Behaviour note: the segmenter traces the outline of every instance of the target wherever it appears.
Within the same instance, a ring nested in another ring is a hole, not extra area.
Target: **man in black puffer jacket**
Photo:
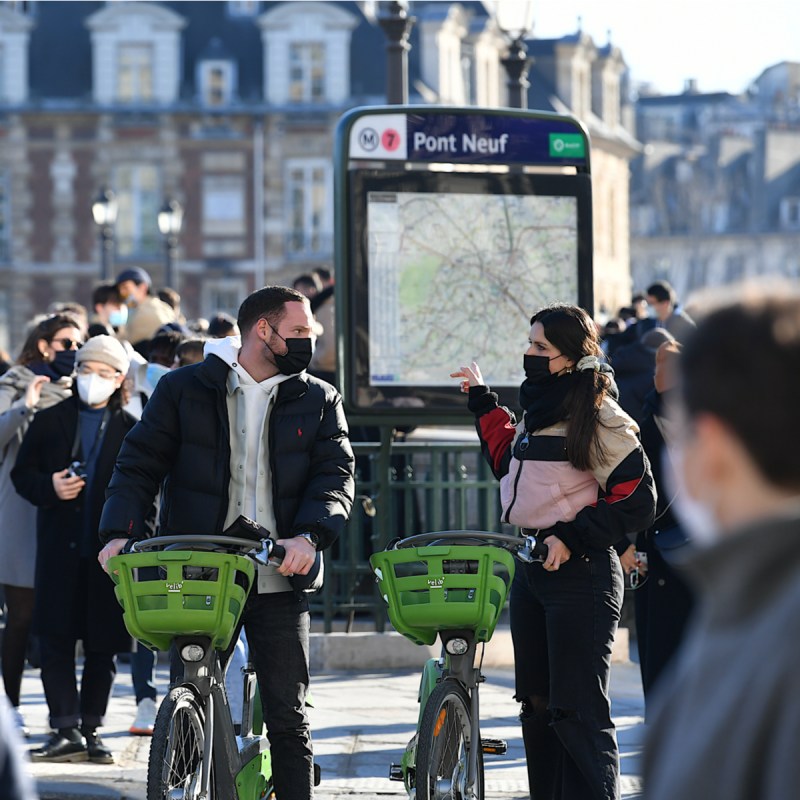
[[[293,591],[287,576],[308,574],[318,550],[331,546],[341,532],[351,510],[354,495],[353,460],[341,398],[333,386],[305,374],[312,352],[313,320],[306,297],[286,287],[266,287],[249,295],[240,308],[237,322],[242,335],[207,343],[204,362],[181,368],[161,378],[139,421],[124,441],[109,487],[100,527],[106,545],[99,557],[102,564],[120,551],[129,538],[144,538],[146,509],[162,487],[159,534],[218,534],[243,514],[273,532],[288,554],[279,568],[260,568],[257,589],[250,596],[242,618],[253,654],[272,751],[276,793],[284,800],[307,800],[312,796],[313,762],[305,699],[308,682],[309,613],[306,595]]]

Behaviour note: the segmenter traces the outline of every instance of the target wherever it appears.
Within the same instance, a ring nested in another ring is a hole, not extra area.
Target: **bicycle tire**
[[[484,800],[484,778],[483,757],[480,738],[474,744],[470,740],[471,710],[470,699],[464,687],[454,679],[445,679],[434,688],[426,704],[420,725],[417,742],[415,780],[416,800]],[[477,749],[477,770],[473,792],[467,795],[464,790],[468,761],[473,744]]]
[[[199,786],[203,753],[205,748],[204,731],[204,715],[202,706],[193,690],[187,687],[173,687],[161,703],[155,722],[148,763],[147,784],[147,800],[166,800],[176,797],[175,791],[182,791],[181,800],[195,800],[201,791]],[[210,800],[215,794],[212,773]]]

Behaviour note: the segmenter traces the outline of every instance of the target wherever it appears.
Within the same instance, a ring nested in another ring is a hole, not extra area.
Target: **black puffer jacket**
[[[163,480],[159,534],[213,534],[221,532],[228,511],[230,475],[230,435],[226,401],[228,365],[215,355],[209,355],[203,363],[182,368],[163,376],[145,408],[142,418],[125,439],[109,487],[99,529],[104,541],[121,536],[143,538],[147,535],[144,521],[147,509]],[[320,549],[330,546],[340,534],[349,515],[354,497],[353,456],[340,396],[332,386],[303,373],[281,383],[269,422],[269,452],[272,471],[274,512],[277,523],[276,538],[287,538],[307,530],[318,534]]]

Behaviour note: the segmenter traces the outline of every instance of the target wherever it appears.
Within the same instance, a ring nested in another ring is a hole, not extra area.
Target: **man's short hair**
[[[101,283],[93,290],[92,299],[92,309],[97,305],[105,305],[109,303],[120,305],[122,301],[116,283]]]
[[[303,294],[292,288],[280,286],[267,286],[252,293],[245,299],[238,310],[237,323],[241,336],[245,337],[260,318],[265,318],[275,328],[285,314],[285,302],[309,302]]]
[[[800,448],[792,445],[791,436],[797,427],[797,399],[800,395],[800,297],[771,297],[737,303],[710,313],[687,340],[681,357],[682,393],[686,410],[690,420],[700,414],[709,413],[721,420],[740,441],[764,477],[777,488],[800,490]]]
[[[676,300],[676,294],[672,286],[667,281],[659,280],[651,284],[646,291],[647,295],[654,297],[660,302],[668,301],[674,304]]]

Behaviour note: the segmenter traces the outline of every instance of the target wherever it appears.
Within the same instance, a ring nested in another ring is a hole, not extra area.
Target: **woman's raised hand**
[[[477,362],[473,361],[471,366],[461,366],[458,371],[450,373],[450,378],[461,378],[461,391],[467,393],[470,387],[486,385]]]

